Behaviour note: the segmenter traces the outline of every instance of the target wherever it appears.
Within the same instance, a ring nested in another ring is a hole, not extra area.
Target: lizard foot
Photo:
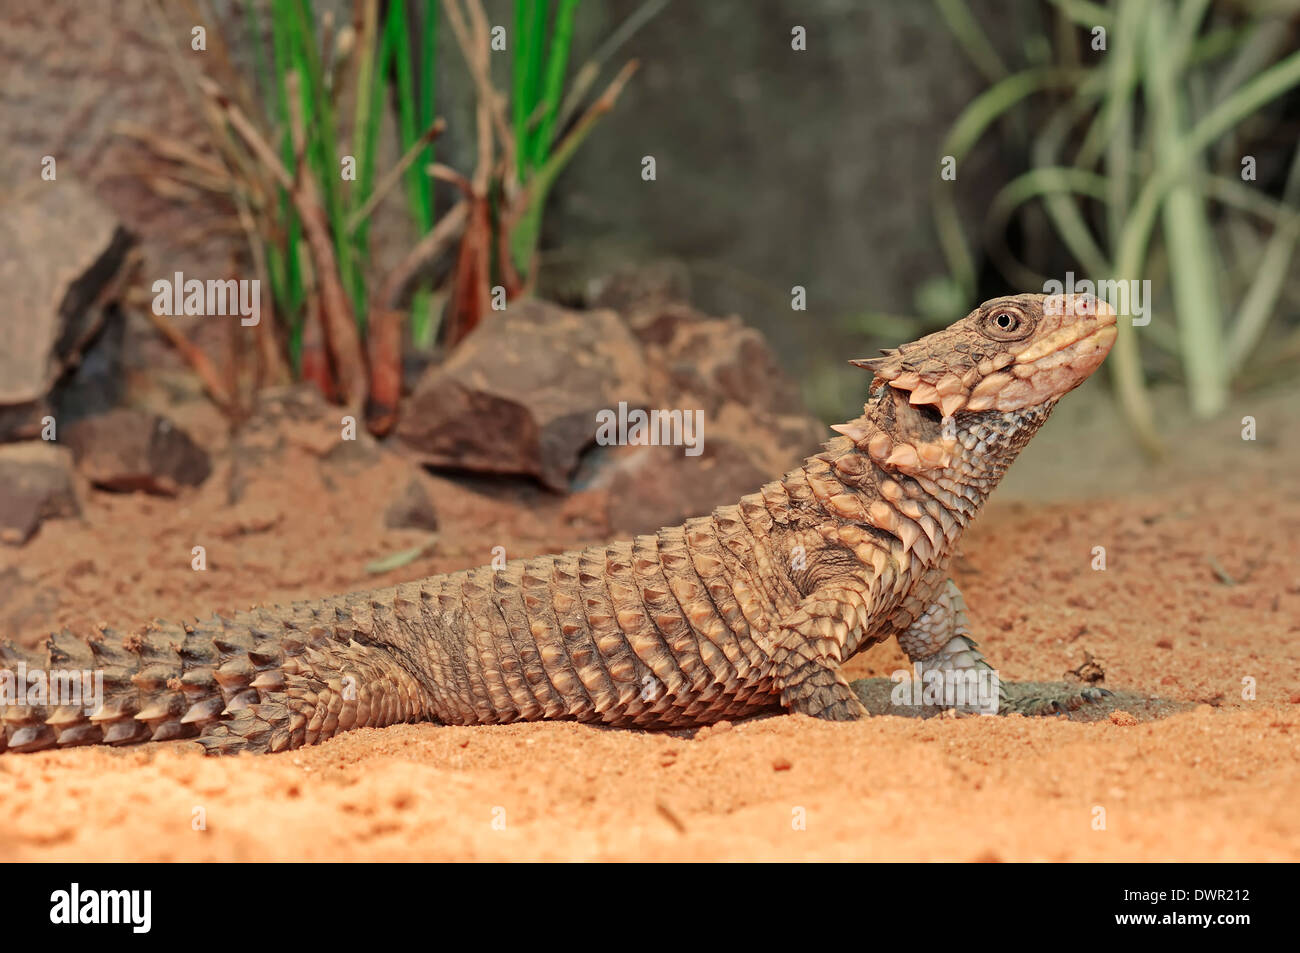
[[[870,713],[854,692],[838,673],[823,669],[815,672],[812,677],[787,687],[783,697],[783,704],[792,711],[828,721],[855,721],[867,717]]]
[[[823,720],[834,721],[855,721],[867,717],[869,713],[863,704],[855,697],[837,697],[834,701],[818,711],[811,711],[807,713]]]
[[[1086,705],[1098,703],[1113,693],[1104,688],[1063,684],[1023,683],[1005,683],[1000,714],[1018,713],[1027,716],[1067,715]]]

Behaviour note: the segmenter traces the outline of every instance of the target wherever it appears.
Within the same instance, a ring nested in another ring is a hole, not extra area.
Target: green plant
[[[545,167],[551,151],[569,55],[578,0],[560,0],[554,12],[548,55],[544,58],[548,5],[546,0],[515,0],[515,46],[512,61],[512,128],[516,145],[516,173],[521,186],[532,189],[527,207],[514,232],[512,244],[513,265],[521,274],[530,271],[540,229],[541,214],[550,185],[559,169]]]
[[[983,237],[992,258],[1012,285],[1041,288],[1046,255],[1026,264],[1012,256],[1005,237],[1011,221],[1037,201],[1057,238],[1081,272],[1094,281],[1150,278],[1161,314],[1177,313],[1176,328],[1156,319],[1140,335],[1144,346],[1171,354],[1181,368],[1193,411],[1204,417],[1223,409],[1230,384],[1246,367],[1276,309],[1300,229],[1300,149],[1293,159],[1280,202],[1241,179],[1242,157],[1268,138],[1277,123],[1264,107],[1300,84],[1300,53],[1286,50],[1287,19],[1300,5],[1279,4],[1240,16],[1235,7],[1206,0],[1116,0],[1108,5],[1074,0],[1051,0],[1047,13],[1057,21],[1055,49],[1044,41],[1039,61],[1015,72],[1008,70],[962,0],[935,0],[948,26],[991,85],[962,112],[940,152],[960,162],[998,121],[1015,113],[1032,97],[1046,99],[1047,118],[1027,143],[1028,170],[1006,185],[991,205]],[[1119,400],[1143,445],[1160,452],[1136,330],[1124,319],[1109,365]],[[974,254],[959,224],[950,183],[939,182],[933,190],[935,223],[959,297],[972,304],[977,296]],[[1249,235],[1252,252],[1229,258],[1220,250],[1228,235]],[[1260,254],[1254,223],[1261,220],[1273,229]]]
[[[532,284],[541,216],[551,184],[598,119],[611,107],[637,64],[630,62],[580,116],[577,107],[608,56],[667,1],[645,2],[581,70],[562,101],[578,0],[520,0],[516,5],[513,124],[491,82],[489,25],[480,0],[443,0],[441,7],[475,83],[479,161],[470,178],[436,162],[432,143],[443,127],[434,110],[438,6],[394,0],[355,0],[353,22],[338,29],[329,13],[316,22],[308,0],[270,0],[268,25],[252,0],[245,5],[256,90],[250,89],[224,43],[192,0],[185,0],[187,14],[206,31],[212,55],[199,60],[168,47],[178,74],[207,117],[217,157],[138,129],[123,129],[170,163],[166,177],[151,177],[159,191],[176,195],[182,181],[219,193],[231,201],[267,294],[259,336],[260,382],[287,375],[279,354],[283,337],[291,372],[315,381],[325,393],[353,406],[365,399],[369,426],[378,434],[393,424],[400,395],[403,331],[409,306],[411,341],[427,348],[439,327],[431,293],[421,277],[441,255],[454,250],[444,341],[454,347],[488,307],[490,286],[500,284],[512,298]],[[380,200],[404,181],[409,214],[420,239],[388,275],[376,276],[369,245],[369,219]],[[205,359],[164,321],[159,328],[199,369],[214,400],[237,418],[239,400]],[[388,91],[393,97],[403,158],[382,177],[376,175],[376,155]],[[438,217],[431,177],[454,183],[462,198]],[[168,25],[163,4],[150,5],[164,33],[180,33]],[[346,137],[340,111],[350,95],[355,106]]]

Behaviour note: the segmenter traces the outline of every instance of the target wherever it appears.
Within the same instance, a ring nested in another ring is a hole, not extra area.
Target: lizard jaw
[[[1060,398],[1085,380],[1102,362],[1116,338],[1116,313],[1106,302],[1091,295],[1016,296],[987,302],[955,325],[901,348],[886,350],[883,357],[850,362],[873,372],[872,390],[885,385],[907,394],[909,404],[934,406],[945,419],[961,411],[1015,411]],[[992,348],[976,322],[1004,302],[1010,311],[1032,307],[1038,316],[1033,335]],[[973,340],[981,355],[977,361],[967,357]],[[933,354],[947,352],[949,360],[941,364],[932,360]]]
[[[1014,392],[1004,393],[996,405],[999,410],[1019,409],[1063,396],[1087,379],[1102,363],[1117,337],[1117,315],[1108,303],[1089,295],[1049,296],[1044,309],[1047,321],[1052,321],[1059,313],[1061,324],[1016,356],[1016,361],[1006,369],[1019,381],[1030,385],[1017,406],[1009,405]],[[1055,304],[1056,299],[1065,299],[1059,306]]]

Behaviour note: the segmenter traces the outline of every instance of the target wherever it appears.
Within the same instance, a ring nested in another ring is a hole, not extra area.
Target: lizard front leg
[[[958,587],[948,578],[933,602],[920,617],[898,636],[899,645],[922,673],[934,672],[953,690],[944,692],[944,705],[962,710],[995,713],[1006,704],[1006,694],[996,672],[984,657],[971,637],[965,602]]]
[[[832,721],[854,721],[869,714],[839,670],[850,636],[866,619],[864,594],[853,588],[829,588],[814,592],[804,599],[797,610],[779,622],[775,649],[772,654],[775,685],[779,691],[782,705],[790,711]]]
[[[1003,682],[971,638],[966,606],[959,589],[949,578],[944,584],[935,600],[916,622],[898,636],[899,643],[912,662],[920,664],[922,671],[938,671],[947,684],[963,690],[944,698],[944,706],[966,711],[980,711],[988,713],[1036,715],[1066,713],[1109,694],[1106,690],[1091,687],[1077,688],[1068,685],[1029,687]]]

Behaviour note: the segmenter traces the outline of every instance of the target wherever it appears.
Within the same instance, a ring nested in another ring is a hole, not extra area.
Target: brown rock
[[[630,328],[640,341],[647,345],[667,346],[677,334],[681,325],[707,320],[704,316],[687,305],[679,303],[666,303],[650,309],[643,308],[627,314],[626,320]]]
[[[665,348],[664,361],[671,369],[676,386],[684,392],[714,398],[716,403],[735,402],[754,412],[781,414],[800,413],[802,409],[797,387],[781,368],[762,334],[733,316],[728,318],[677,322],[673,336]]]
[[[707,514],[720,505],[735,503],[743,495],[755,490],[774,476],[755,463],[743,447],[723,438],[712,437],[706,431],[700,456],[686,456],[682,447],[664,446],[610,447],[597,452],[606,459],[594,464],[595,473],[586,489],[608,491],[608,526],[612,534],[623,536],[652,532],[660,527],[674,525],[694,516]]]
[[[79,469],[95,485],[105,489],[128,492],[139,490],[159,495],[174,496],[181,486],[194,486],[204,482],[211,470],[208,454],[167,418],[141,411],[121,409],[78,422],[68,428],[68,441],[76,456]]]
[[[616,314],[610,311],[573,311],[533,299],[513,302],[506,311],[489,314],[444,363],[429,370],[404,405],[395,436],[425,464],[489,473],[529,475],[555,490],[565,489],[583,450],[595,440],[596,414],[625,400],[631,407],[647,404],[643,349]]]
[[[589,299],[593,307],[612,309],[629,316],[635,313],[651,314],[663,306],[687,302],[691,299],[690,274],[685,262],[669,259],[622,267],[606,277],[595,280]]]
[[[80,515],[71,454],[67,449],[44,441],[33,441],[0,448],[0,542],[18,546],[29,540],[44,519]]]
[[[105,313],[99,298],[116,275],[133,240],[101,205],[75,183],[61,181],[42,184],[7,206],[0,220],[0,288],[5,289],[6,301],[0,312],[0,389],[0,440],[38,435],[40,418],[49,412],[48,394],[64,371],[75,365],[102,325]]]
[[[386,509],[384,519],[386,527],[396,529],[412,529],[436,531],[439,525],[436,510],[423,481],[417,476],[412,476],[408,481],[403,491]]]

